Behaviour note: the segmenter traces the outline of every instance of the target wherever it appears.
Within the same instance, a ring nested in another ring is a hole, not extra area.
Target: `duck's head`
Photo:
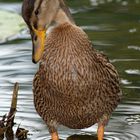
[[[46,37],[46,31],[50,24],[55,21],[61,22],[63,19],[63,17],[64,15],[73,22],[72,17],[71,19],[70,13],[63,0],[24,0],[23,2],[22,11],[22,15],[24,19],[30,30],[32,41],[33,46],[32,59],[33,62],[36,63],[39,61],[42,55],[44,49],[44,45]]]

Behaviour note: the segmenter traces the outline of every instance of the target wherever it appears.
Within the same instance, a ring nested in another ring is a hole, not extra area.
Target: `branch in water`
[[[19,84],[17,83],[15,83],[13,91],[12,101],[11,106],[9,113],[7,117],[7,121],[6,126],[7,127],[5,135],[7,139],[8,140],[13,140],[14,138],[14,136],[13,129],[12,129],[14,125],[14,120],[16,111],[17,103],[17,99],[19,87]]]

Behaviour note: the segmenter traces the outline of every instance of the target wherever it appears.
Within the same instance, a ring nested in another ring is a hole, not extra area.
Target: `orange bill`
[[[32,38],[33,46],[33,50],[32,59],[34,63],[37,63],[41,58],[42,54],[44,50],[46,35],[46,30],[36,30],[34,27],[33,30],[33,34]]]

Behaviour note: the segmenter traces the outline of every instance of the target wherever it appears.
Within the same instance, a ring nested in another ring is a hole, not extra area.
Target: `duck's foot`
[[[52,134],[51,132],[51,136],[52,140],[59,140],[59,137],[57,132],[53,132]]]
[[[103,140],[104,134],[104,125],[102,125],[98,124],[98,131],[97,129],[98,136],[98,140]]]

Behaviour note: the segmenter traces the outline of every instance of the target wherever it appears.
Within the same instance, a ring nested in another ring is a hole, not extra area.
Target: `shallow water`
[[[69,1],[69,3],[73,16],[77,24],[86,31],[93,43],[95,48],[105,53],[116,67],[121,77],[121,84],[124,96],[122,101],[113,114],[105,131],[105,140],[140,140],[140,68],[140,0],[127,0],[123,1],[119,0],[82,0],[80,5],[78,0]],[[0,10],[4,10],[5,14],[5,17],[11,14],[20,20],[16,22],[15,26],[19,25],[20,29],[13,26],[12,21],[7,23],[6,17],[2,22],[2,17],[0,20],[0,27],[6,26],[4,35],[0,32],[0,80],[0,117],[9,111],[13,85],[15,82],[19,82],[20,86],[17,111],[15,120],[16,122],[15,130],[20,123],[20,126],[29,130],[28,140],[41,140],[50,139],[50,136],[44,123],[34,109],[32,91],[32,80],[35,73],[37,71],[38,65],[34,65],[31,61],[31,43],[28,32],[22,20],[14,14],[16,13],[20,14],[20,3],[0,3]],[[72,130],[62,126],[59,127],[59,134],[61,139],[76,140],[97,140],[96,133],[97,125],[83,130]]]

